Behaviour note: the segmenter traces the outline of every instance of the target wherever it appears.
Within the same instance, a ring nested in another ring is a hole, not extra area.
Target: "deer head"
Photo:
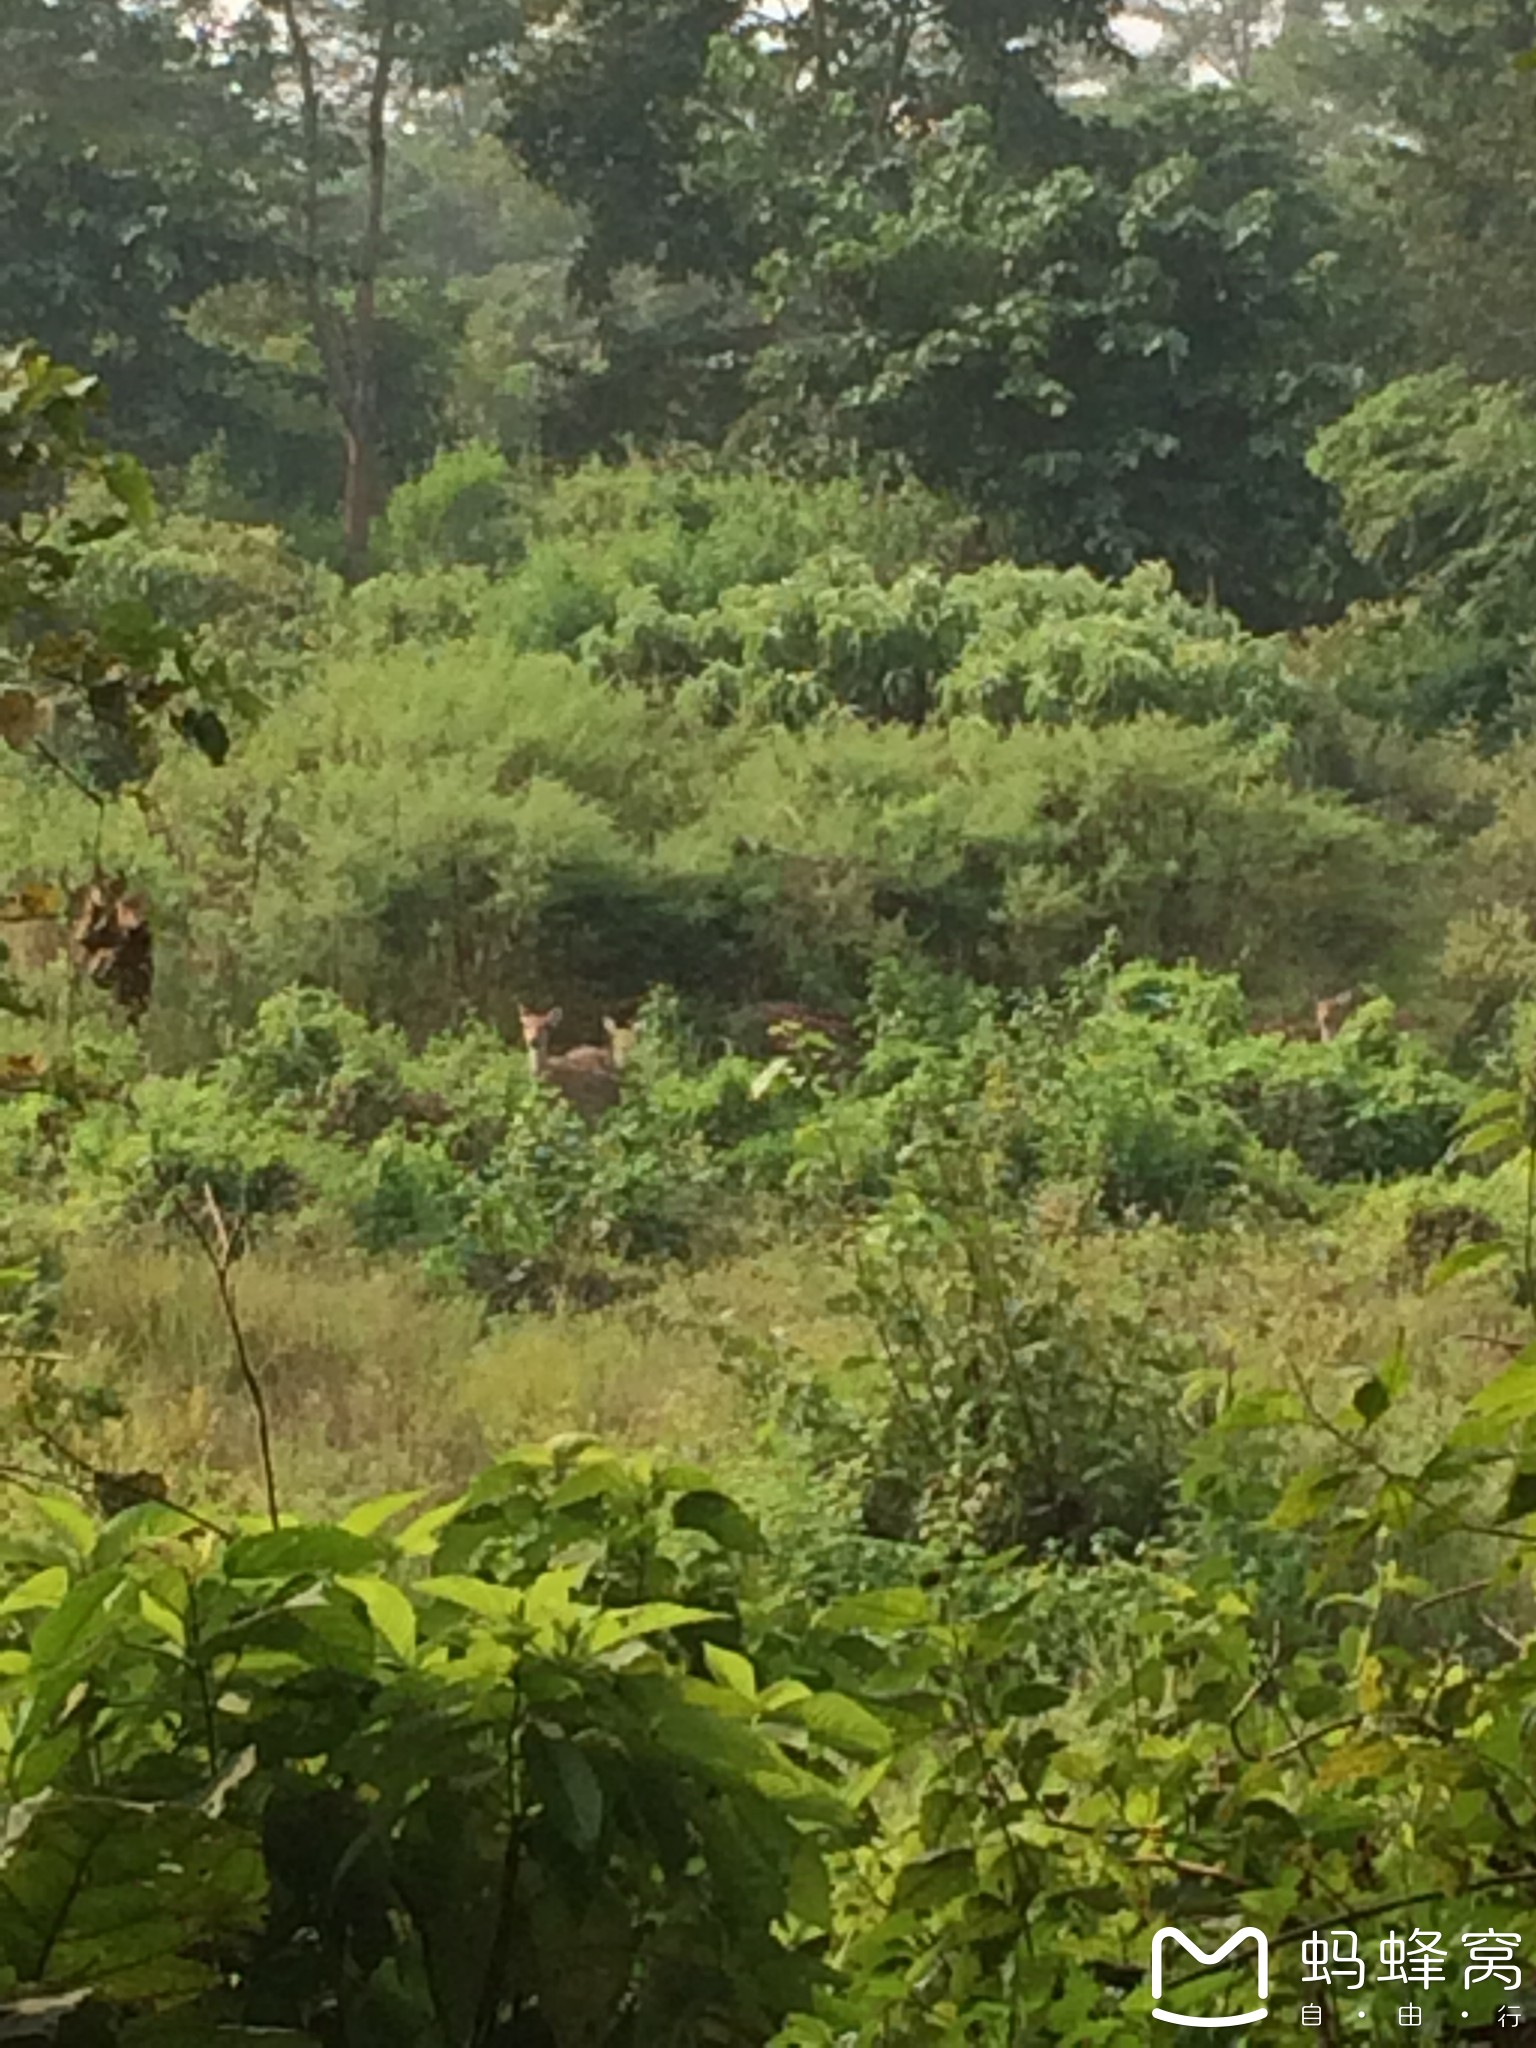
[[[559,1055],[549,1052],[548,1037],[564,1013],[559,1006],[543,1013],[520,1007],[520,1020],[534,1080],[557,1089],[585,1120],[592,1122],[619,1101],[618,1064],[612,1049],[590,1045],[577,1046]]]

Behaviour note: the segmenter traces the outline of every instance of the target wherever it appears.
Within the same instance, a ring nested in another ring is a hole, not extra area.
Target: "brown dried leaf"
[[[11,1053],[0,1055],[0,1091],[19,1091],[39,1083],[48,1070],[48,1061],[43,1055],[35,1053]]]
[[[0,898],[0,922],[30,922],[58,917],[65,907],[65,892],[56,885],[44,883],[23,884],[11,897]]]
[[[0,691],[0,738],[18,752],[48,729],[51,719],[48,703],[30,691],[19,689]]]

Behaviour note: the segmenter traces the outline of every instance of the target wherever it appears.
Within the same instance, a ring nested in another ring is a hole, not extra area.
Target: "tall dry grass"
[[[325,1513],[344,1501],[407,1486],[452,1489],[488,1458],[517,1442],[575,1429],[630,1446],[666,1445],[687,1456],[722,1457],[740,1438],[743,1422],[734,1385],[720,1372],[712,1325],[722,1314],[762,1334],[783,1325],[810,1354],[830,1360],[853,1346],[855,1326],[825,1308],[838,1275],[792,1246],[780,1246],[668,1280],[647,1296],[586,1313],[567,1311],[486,1324],[478,1302],[433,1291],[411,1262],[273,1249],[240,1260],[233,1276],[239,1318],[271,1418],[280,1500],[286,1509]],[[87,1453],[112,1468],[161,1470],[180,1497],[254,1508],[262,1497],[255,1424],[209,1269],[194,1249],[120,1241],[77,1244],[67,1265],[63,1333],[76,1378],[116,1388],[128,1409]]]

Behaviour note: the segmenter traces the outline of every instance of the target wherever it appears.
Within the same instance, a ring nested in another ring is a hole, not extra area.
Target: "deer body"
[[[556,1089],[589,1124],[619,1102],[618,1061],[613,1050],[593,1045],[577,1046],[559,1055],[548,1050],[549,1034],[564,1014],[559,1006],[542,1013],[520,1008],[520,1017],[531,1073],[536,1081]]]
[[[1318,1037],[1324,1043],[1331,1042],[1337,1037],[1345,1022],[1361,1004],[1362,998],[1359,992],[1351,989],[1334,996],[1320,999],[1316,1002],[1315,1013]]]
[[[835,1013],[819,1012],[797,1002],[775,1001],[756,1004],[749,1013],[750,1022],[761,1029],[774,1051],[792,1050],[798,1040],[810,1035],[827,1039],[836,1044],[847,1044],[855,1037],[850,1019]]]

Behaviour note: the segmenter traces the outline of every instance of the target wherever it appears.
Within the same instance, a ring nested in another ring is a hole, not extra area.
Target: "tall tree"
[[[1399,308],[1412,338],[1402,366],[1423,369],[1459,359],[1479,378],[1536,381],[1536,196],[1536,74],[1515,61],[1536,42],[1536,0],[1350,0],[1349,6],[1330,6],[1327,21],[1296,30],[1267,54],[1258,76],[1264,92],[1291,114],[1390,254]]]
[[[291,273],[302,295],[311,336],[343,442],[343,552],[346,571],[355,581],[367,572],[370,529],[381,497],[380,284],[389,247],[389,170],[397,143],[417,97],[441,91],[510,48],[519,23],[512,0],[254,0],[225,25],[230,40],[264,59],[272,86],[264,113],[286,144]]]
[[[183,460],[221,423],[234,424],[240,408],[221,357],[199,346],[183,324],[186,311],[209,287],[274,271],[279,261],[269,182],[275,163],[258,109],[264,89],[260,54],[201,34],[179,5],[125,6],[118,0],[9,0],[0,13],[0,342],[31,336],[57,356],[97,370],[110,379],[114,435],[122,444],[154,462]]]
[[[783,242],[787,221],[806,209],[807,181],[838,173],[889,174],[892,147],[966,105],[982,106],[1009,162],[1051,161],[1068,126],[1051,91],[1064,51],[1085,45],[1107,47],[1109,0],[823,0],[768,15],[747,0],[574,0],[530,19],[527,38],[505,86],[507,138],[536,176],[583,210],[589,224],[579,282],[594,297],[622,264],[645,263],[668,275],[746,280],[762,257]]]
[[[1143,556],[1170,559],[1188,589],[1214,592],[1260,627],[1286,625],[1326,595],[1327,499],[1303,459],[1315,428],[1346,406],[1357,387],[1339,223],[1278,124],[1237,94],[1153,92],[1084,117],[1080,160],[1032,180],[1008,175],[980,113],[966,114],[917,145],[903,204],[862,182],[830,181],[814,228],[761,272],[774,335],[755,368],[758,433],[783,456],[823,447],[903,464],[993,516],[1016,552],[1120,572]]]

